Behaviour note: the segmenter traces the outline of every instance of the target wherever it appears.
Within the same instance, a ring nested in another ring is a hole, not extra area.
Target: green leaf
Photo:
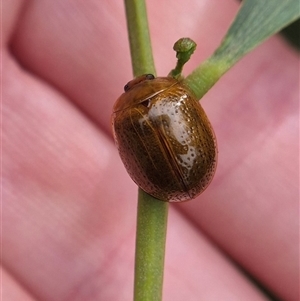
[[[193,71],[185,80],[186,84],[190,87],[199,99],[218,81],[218,79],[246,54],[265,40],[300,17],[299,0],[270,0],[266,1],[260,0],[245,0],[242,4],[241,8],[223,40],[221,44],[210,58]]]
[[[283,28],[295,20],[300,17],[299,0],[270,0],[266,1],[260,0],[249,0],[244,3],[235,20],[225,37],[221,45],[214,54],[217,58],[218,56],[225,57],[231,64],[234,63],[255,47],[257,45]]]

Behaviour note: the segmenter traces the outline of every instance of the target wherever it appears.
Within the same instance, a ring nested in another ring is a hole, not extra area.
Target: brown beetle
[[[204,191],[212,179],[216,169],[217,151],[215,135],[208,119],[200,104],[189,90],[182,83],[171,77],[162,77],[154,78],[152,74],[147,74],[130,81],[124,88],[125,92],[117,100],[113,109],[112,123],[114,136],[121,158],[129,174],[139,187],[154,197],[164,201],[176,202],[185,201],[194,198],[199,194]]]

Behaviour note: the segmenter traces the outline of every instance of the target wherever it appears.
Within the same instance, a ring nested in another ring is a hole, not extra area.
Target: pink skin
[[[136,186],[129,178],[119,158],[111,136],[110,115],[114,101],[120,95],[125,84],[132,78],[123,2],[90,0],[82,1],[39,1],[3,0],[2,29],[3,38],[2,105],[3,144],[2,163],[3,168],[2,219],[2,271],[3,300],[76,301],[102,300],[117,301],[132,300],[133,271],[136,210]],[[219,163],[216,175],[211,185],[197,200],[171,206],[169,220],[165,268],[164,301],[199,300],[246,301],[267,299],[235,265],[239,265],[269,291],[287,301],[298,300],[298,120],[298,59],[296,53],[278,36],[272,38],[240,62],[203,98],[202,103],[215,129],[219,147]],[[198,42],[198,49],[185,71],[186,75],[217,47],[238,8],[237,1],[186,1],[148,1],[149,14],[155,59],[159,75],[164,76],[173,68],[176,59],[171,46],[180,37],[189,36]]]

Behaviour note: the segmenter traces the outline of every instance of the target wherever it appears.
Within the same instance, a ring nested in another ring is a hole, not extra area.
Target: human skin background
[[[77,301],[123,301],[132,300],[137,188],[126,173],[113,142],[110,126],[110,115],[114,101],[123,91],[123,87],[132,77],[124,9],[122,1],[58,1],[44,0],[36,1],[2,0],[2,202],[2,300]],[[194,201],[170,206],[165,266],[164,301],[201,300],[243,301],[268,300],[237,267],[239,265],[264,287],[283,300],[295,301],[299,298],[298,217],[298,171],[299,63],[297,54],[277,35],[269,40],[241,61],[221,79],[201,101],[215,130],[219,148],[219,161],[216,175],[210,187]],[[238,9],[238,3],[232,0],[218,1],[148,1],[149,20],[158,75],[164,76],[175,66],[175,54],[171,47],[178,38],[188,36],[198,42],[198,48],[185,70],[186,75],[212,53],[220,42]]]

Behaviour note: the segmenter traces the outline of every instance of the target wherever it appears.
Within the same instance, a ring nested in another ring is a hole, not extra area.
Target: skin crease
[[[12,1],[4,0],[3,4],[2,47],[2,135],[2,230],[3,300],[32,300],[47,301],[132,300],[133,263],[136,211],[136,189],[122,165],[111,137],[110,116],[113,103],[122,92],[123,87],[132,78],[123,4],[110,1]],[[216,175],[210,187],[197,200],[170,207],[165,267],[164,300],[268,300],[237,267],[238,264],[264,287],[283,300],[298,300],[298,195],[298,56],[280,37],[273,37],[249,55],[223,77],[201,102],[215,130],[219,148],[219,163]],[[189,36],[198,42],[198,49],[185,70],[186,75],[216,48],[238,9],[238,3],[234,1],[200,1],[190,0],[186,2],[149,1],[148,5],[153,47],[158,74],[164,76],[174,67],[175,57],[171,50],[174,42],[182,36]]]

